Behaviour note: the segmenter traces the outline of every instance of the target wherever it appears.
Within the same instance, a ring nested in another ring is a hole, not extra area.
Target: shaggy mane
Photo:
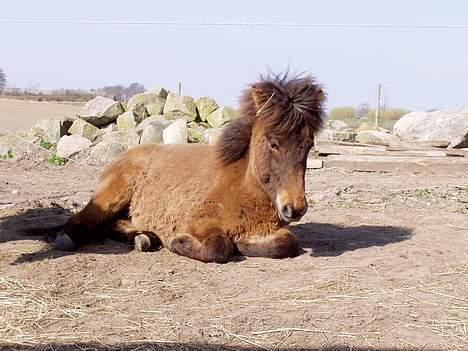
[[[246,153],[249,147],[253,127],[257,119],[261,120],[267,134],[282,135],[298,132],[306,129],[307,135],[313,136],[322,126],[324,117],[323,105],[325,100],[325,95],[320,85],[316,83],[314,78],[310,76],[297,76],[290,79],[287,74],[281,75],[260,76],[259,82],[250,85],[242,94],[240,101],[240,117],[229,123],[225,128],[216,145],[219,158],[225,165],[239,160]]]

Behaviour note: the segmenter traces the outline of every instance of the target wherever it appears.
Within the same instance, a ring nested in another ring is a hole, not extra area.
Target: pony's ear
[[[251,88],[251,95],[255,105],[255,108],[258,110],[260,108],[261,104],[261,102],[260,102],[262,98],[261,89],[254,85]]]
[[[314,96],[316,102],[321,105],[326,99],[326,95],[322,88],[319,88],[319,89],[315,91]]]
[[[267,88],[269,88],[270,87],[266,85],[268,84],[256,84],[251,86],[251,95],[255,105],[256,111],[260,110],[272,94],[272,90]]]

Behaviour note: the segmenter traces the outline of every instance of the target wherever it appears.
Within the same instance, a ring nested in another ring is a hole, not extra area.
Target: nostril
[[[291,205],[289,204],[287,204],[283,206],[281,210],[284,216],[288,217],[286,218],[291,218],[293,214],[293,209]]]
[[[299,210],[301,211],[298,211],[300,215],[301,216],[305,215],[308,209],[308,207],[307,202],[304,207]]]

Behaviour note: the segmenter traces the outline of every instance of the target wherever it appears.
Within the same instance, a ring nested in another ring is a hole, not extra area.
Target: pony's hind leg
[[[224,233],[220,228],[213,228],[201,235],[194,233],[190,234],[186,233],[182,234],[177,234],[170,238],[167,244],[168,249],[180,255],[204,262],[212,262],[223,263],[227,262],[232,254],[234,247],[233,241],[228,237]]]
[[[242,255],[247,256],[277,258],[295,257],[302,252],[299,241],[296,236],[286,229],[279,229],[279,230],[271,234],[264,236],[254,236],[240,239],[235,243],[238,250]]]
[[[132,197],[132,187],[126,179],[129,179],[117,173],[113,173],[109,171],[98,185],[93,197],[87,205],[79,212],[75,214],[69,219],[64,228],[55,239],[54,244],[57,248],[64,250],[73,250],[79,245],[90,241],[99,237],[99,233],[96,233],[96,229],[103,223],[111,220],[127,209]]]
[[[154,251],[159,249],[162,245],[161,241],[157,235],[152,232],[144,231],[139,231],[133,224],[129,218],[115,220],[109,224],[105,225],[105,231],[108,237],[114,240],[123,242],[134,245],[137,250],[142,251]]]

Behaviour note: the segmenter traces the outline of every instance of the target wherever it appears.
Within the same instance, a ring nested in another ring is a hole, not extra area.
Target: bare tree
[[[133,96],[137,94],[143,93],[146,90],[143,84],[136,82],[132,83],[131,83],[126,90],[126,98],[129,99]]]
[[[6,75],[3,70],[4,69],[0,68],[0,94],[5,89],[7,82]]]
[[[369,103],[365,102],[357,106],[356,111],[356,115],[359,117],[363,117],[367,115],[370,110],[370,106]]]
[[[126,101],[134,95],[144,92],[145,88],[143,84],[136,82],[131,84],[127,87],[120,85],[105,86],[97,90],[98,92],[102,92],[104,95],[117,101],[121,101],[122,102]]]

